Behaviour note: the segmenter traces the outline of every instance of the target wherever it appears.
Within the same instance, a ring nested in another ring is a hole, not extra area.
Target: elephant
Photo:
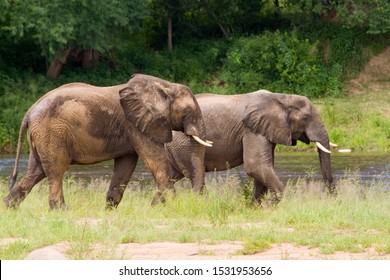
[[[170,169],[167,156],[164,149],[164,144],[172,140],[172,131],[181,131],[187,137],[192,136],[190,141],[193,152],[191,157],[195,165],[203,164],[205,150],[202,145],[212,146],[201,138],[205,138],[205,126],[199,106],[190,89],[186,86],[143,74],[135,74],[126,84],[104,87],[99,87],[83,83],[72,83],[61,86],[45,94],[28,110],[22,121],[19,136],[14,170],[9,182],[10,194],[2,200],[6,206],[16,208],[38,182],[47,177],[49,188],[49,209],[66,209],[62,186],[62,179],[70,164],[91,164],[114,159],[113,176],[106,197],[106,208],[116,208],[120,202],[126,187],[136,166],[139,157],[143,160],[145,165],[151,172],[158,188],[157,193],[152,200],[152,204],[165,201],[164,192],[173,189],[173,183],[170,178]],[[26,128],[30,149],[27,173],[20,183],[15,185],[18,172],[18,163],[21,151],[22,141]],[[203,181],[203,172],[195,175],[202,178],[193,178],[194,182]]]
[[[213,148],[205,150],[204,165],[196,167],[206,172],[226,170],[243,164],[244,171],[254,179],[254,200],[260,202],[268,191],[270,201],[274,204],[278,203],[282,197],[284,186],[277,176],[274,170],[274,151],[277,143],[293,147],[299,140],[307,144],[314,141],[318,147],[320,165],[323,177],[330,193],[336,193],[335,184],[332,177],[330,154],[330,145],[336,145],[330,143],[327,131],[316,109],[309,99],[303,96],[288,94],[273,93],[266,90],[260,90],[250,93],[233,95],[201,94],[195,95],[201,109],[206,126],[206,138],[214,142]],[[184,177],[193,178],[191,163],[185,151],[190,151],[191,144],[181,132],[174,132],[172,142],[166,144],[166,151],[170,160],[170,167],[172,179],[178,180]],[[192,185],[197,191],[201,191],[204,186],[192,181]]]

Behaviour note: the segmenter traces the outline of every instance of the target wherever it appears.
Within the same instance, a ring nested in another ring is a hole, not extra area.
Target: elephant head
[[[259,133],[265,137],[271,142],[291,146],[295,146],[298,140],[308,144],[311,142],[315,142],[318,148],[319,155],[322,174],[328,188],[331,193],[335,193],[335,185],[332,178],[330,158],[330,144],[328,134],[317,110],[307,97],[296,95],[272,93],[267,91],[259,91],[252,93],[250,105],[246,106],[243,122],[245,126],[255,133]]]
[[[128,120],[134,124],[142,133],[158,143],[166,143],[172,141],[172,130],[181,131],[187,135],[192,137],[201,144],[207,146],[212,145],[200,139],[205,137],[205,127],[200,108],[190,89],[184,85],[173,83],[151,76],[140,74],[136,74],[130,79],[125,88],[119,92],[120,98],[120,103]]]

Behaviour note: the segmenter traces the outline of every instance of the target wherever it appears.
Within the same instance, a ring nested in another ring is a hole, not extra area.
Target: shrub
[[[340,85],[339,79],[340,71],[337,65],[327,69],[319,59],[318,55],[319,49],[319,41],[312,43],[307,39],[300,39],[297,35],[297,31],[287,32],[283,32],[277,31],[273,33],[266,31],[262,35],[242,38],[237,39],[227,53],[227,62],[224,68],[224,77],[228,82],[236,85],[237,89],[245,92],[257,90],[261,88],[265,88],[273,91],[297,93],[311,97],[315,97],[326,94],[338,94]],[[328,84],[332,85],[330,88]]]

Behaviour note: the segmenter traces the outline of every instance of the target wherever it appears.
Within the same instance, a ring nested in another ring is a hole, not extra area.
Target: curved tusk
[[[212,147],[212,144],[204,141],[197,136],[193,135],[191,136],[199,143],[203,145],[208,147]]]
[[[321,150],[324,152],[329,153],[330,155],[331,151],[325,148],[321,143],[317,142],[315,142],[316,146]]]
[[[207,143],[212,144],[213,144],[213,141],[206,140]]]
[[[330,142],[329,143],[331,147],[338,147],[338,145],[334,143]]]

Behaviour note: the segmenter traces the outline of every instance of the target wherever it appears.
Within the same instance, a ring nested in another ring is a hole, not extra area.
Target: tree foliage
[[[295,31],[291,32],[273,32],[266,31],[261,35],[241,38],[236,41],[229,50],[227,54],[227,62],[224,68],[224,77],[227,81],[236,85],[236,88],[243,92],[247,92],[263,88],[279,92],[300,93],[298,94],[314,97],[325,94],[337,95],[339,91],[339,84],[332,84],[332,79],[339,76],[341,72],[334,69],[326,69],[319,58],[319,41],[311,42],[307,39],[302,39],[298,37]]]
[[[141,27],[141,20],[148,16],[148,11],[145,0],[134,0],[130,1],[122,0],[114,0],[110,1],[98,0],[70,0],[66,1],[60,0],[2,0],[0,6],[0,28],[5,37],[16,43],[26,41],[32,42],[40,48],[41,54],[51,61],[57,56],[63,55],[63,50],[66,49],[96,50],[102,53],[106,53],[116,46],[118,42],[117,38],[121,36],[121,32],[131,32]]]
[[[11,151],[15,148],[21,119],[24,113],[33,102],[47,91],[62,84],[77,81],[103,86],[121,83],[135,72],[141,72],[189,85],[194,92],[234,93],[254,91],[263,88],[275,91],[301,94],[309,97],[336,96],[342,92],[343,82],[354,77],[361,71],[369,56],[378,52],[389,43],[390,25],[390,2],[386,0],[159,0],[0,0],[0,149]],[[170,51],[167,42],[169,37],[174,48]],[[46,71],[48,77],[58,77],[50,80],[42,74]],[[92,62],[101,60],[99,64]]]
[[[286,0],[286,8],[293,6],[297,7],[308,14],[323,17],[337,21],[339,21],[346,27],[358,27],[365,30],[370,34],[385,34],[390,32],[390,1],[386,0]]]
[[[84,63],[84,59],[92,61],[104,57],[117,66],[119,61],[125,61],[139,69],[140,61],[143,54],[149,52],[160,52],[177,44],[196,45],[197,40],[224,38],[227,46],[238,37],[260,35],[265,31],[288,30],[295,28],[303,30],[302,26],[313,26],[313,22],[320,22],[316,26],[329,23],[350,28],[352,35],[357,28],[373,35],[388,35],[390,31],[390,2],[386,0],[204,0],[114,0],[110,1],[96,0],[0,0],[0,61],[0,70],[7,64],[16,65],[20,68],[30,69],[39,72],[52,69],[57,74],[72,57],[74,64],[88,66],[92,63]],[[148,68],[152,67],[153,62],[149,58]],[[154,53],[149,57],[159,57],[162,55]],[[169,58],[174,59],[175,54],[170,52]],[[130,56],[135,61],[127,61]]]
[[[166,36],[168,20],[171,19],[173,27],[173,39],[180,40],[191,38],[199,38],[222,37],[229,38],[235,35],[254,32],[261,21],[260,13],[268,0],[152,0],[150,5],[152,17],[148,24],[152,34],[157,38],[155,41],[160,41]]]

